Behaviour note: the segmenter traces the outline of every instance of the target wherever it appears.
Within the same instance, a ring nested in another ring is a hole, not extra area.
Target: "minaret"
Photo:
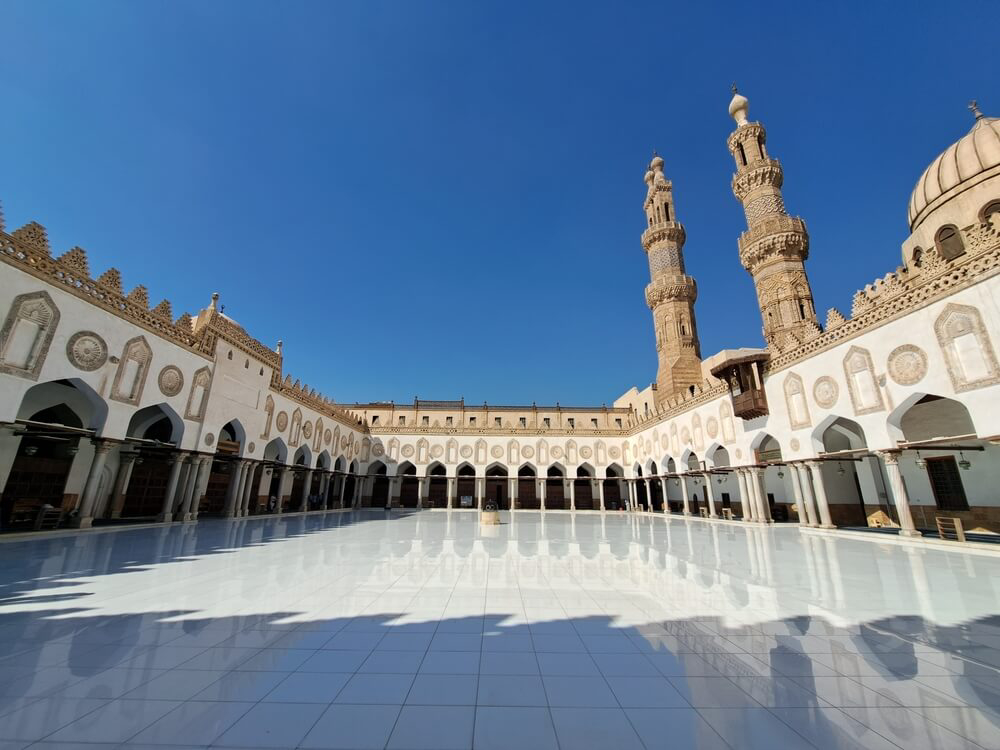
[[[811,289],[804,265],[809,249],[808,233],[804,221],[787,215],[782,194],[783,172],[780,162],[769,157],[765,147],[766,131],[762,125],[747,121],[748,100],[739,94],[734,86],[729,111],[738,127],[729,137],[727,145],[735,160],[737,169],[732,181],[732,190],[744,207],[748,228],[739,238],[740,261],[753,278],[763,321],[763,335],[769,345],[781,350],[790,348],[817,335],[820,331],[815,314]]]
[[[644,206],[648,226],[642,235],[642,245],[648,257],[651,282],[646,288],[646,301],[652,311],[659,364],[656,381],[658,399],[663,399],[703,381],[699,346],[693,306],[698,292],[693,278],[685,274],[682,250],[685,239],[684,226],[676,221],[671,182],[664,177],[663,160],[655,153],[644,178],[648,188]]]

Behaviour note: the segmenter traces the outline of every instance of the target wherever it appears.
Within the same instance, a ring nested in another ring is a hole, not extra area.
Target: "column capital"
[[[116,442],[105,438],[95,438],[91,438],[91,443],[94,445],[96,454],[108,454],[116,444]]]
[[[886,464],[897,465],[902,452],[901,450],[883,450],[875,452]]]

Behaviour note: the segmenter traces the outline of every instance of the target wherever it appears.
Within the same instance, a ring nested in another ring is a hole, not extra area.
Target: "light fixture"
[[[679,486],[680,482],[680,480],[679,478],[675,478],[674,481],[675,486]]]
[[[918,450],[917,452],[917,457],[915,462],[917,467],[920,469],[925,469],[927,464],[925,459],[923,459]]]
[[[971,467],[971,462],[964,458],[964,454],[960,451],[960,459],[958,463],[959,467],[964,470],[969,470]]]
[[[779,468],[777,474],[777,475],[779,479],[783,479],[784,475],[784,473],[783,469]]]
[[[66,452],[68,456],[75,456],[79,451],[79,445],[71,445],[66,448]]]
[[[38,451],[38,447],[34,445],[25,446],[24,453],[27,456],[35,456]]]
[[[838,467],[837,471],[838,475],[842,476],[845,475],[846,471],[842,463],[838,462]]]

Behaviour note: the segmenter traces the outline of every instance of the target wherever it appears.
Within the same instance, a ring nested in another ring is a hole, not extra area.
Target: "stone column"
[[[214,456],[204,456],[199,459],[194,490],[188,501],[191,504],[187,511],[188,520],[197,521],[199,510],[203,492],[208,480],[214,460]]]
[[[753,521],[755,517],[753,510],[753,504],[751,500],[748,496],[747,480],[744,469],[737,469],[736,473],[738,484],[741,505],[744,521]]]
[[[231,468],[230,475],[230,479],[227,488],[226,497],[223,509],[223,516],[227,517],[231,517],[234,513],[238,497],[243,476],[243,463],[240,459],[229,463]]]
[[[455,504],[455,498],[457,479],[455,478],[447,478],[447,507],[449,510],[454,508]]]
[[[810,526],[810,521],[808,515],[808,510],[804,500],[798,468],[797,464],[788,464],[790,475],[792,482],[793,494],[796,502],[799,518],[799,522],[800,526]]]
[[[569,483],[570,507],[571,512],[576,510],[575,491],[575,480],[570,478]]]
[[[598,479],[598,485],[600,512],[606,512],[605,497],[605,485],[604,480]]]
[[[668,487],[666,478],[661,476],[659,480],[662,498],[662,502],[663,514],[670,514],[670,509],[667,492]]]
[[[136,460],[140,455],[136,452],[130,452],[119,451],[119,466],[112,498],[112,504],[110,517],[114,519],[120,518],[125,501],[128,486]]]
[[[649,478],[643,478],[642,482],[645,490],[646,498],[646,508],[647,512],[652,512],[653,510],[652,486]]]
[[[309,496],[311,493],[311,489],[313,474],[313,468],[309,468],[305,470],[299,508],[299,512],[309,511],[308,500]]]
[[[705,495],[709,511],[709,517],[716,520],[718,517],[715,504],[714,495],[714,490],[712,486],[712,477],[710,473],[706,473],[703,475],[705,482]]]
[[[237,467],[236,488],[231,501],[227,496],[227,502],[224,514],[227,517],[238,517],[241,515],[243,498],[248,480],[249,460],[243,459],[236,463]]]
[[[477,510],[482,511],[485,491],[485,477],[479,477],[475,477],[477,504]]]
[[[691,515],[689,495],[685,477],[683,475],[679,477],[682,492],[683,512],[686,517]]]
[[[807,461],[806,464],[813,476],[813,484],[815,491],[815,497],[818,508],[819,516],[819,520],[821,528],[835,528],[831,516],[822,473],[822,462],[818,461]]]
[[[172,521],[173,517],[174,498],[177,492],[178,484],[182,469],[189,454],[179,452],[172,454],[172,461],[160,514],[157,517],[157,521],[164,523]]]
[[[751,484],[756,498],[758,518],[763,522],[772,524],[772,520],[764,482],[764,474],[765,470],[760,468],[751,468]]]
[[[512,512],[515,508],[517,503],[517,477],[512,477],[508,479],[509,496],[510,508]]]
[[[899,532],[901,536],[918,537],[923,535],[915,528],[910,507],[908,493],[898,464],[900,455],[900,451],[879,451],[878,454],[884,462],[897,511],[901,528]]]
[[[339,508],[343,509],[345,500],[346,480],[346,475],[342,473],[339,477],[340,483],[338,495],[338,504]]]
[[[283,497],[287,476],[290,469],[289,467],[283,465],[280,469],[277,492],[277,502],[275,510],[275,514],[283,514]]]
[[[188,467],[183,488],[180,495],[180,502],[175,513],[174,520],[183,522],[190,520],[190,510],[191,502],[195,489],[198,471],[200,464],[200,457],[196,455],[190,455],[187,460]]]
[[[424,505],[425,493],[425,484],[426,480],[424,477],[420,477],[417,479],[418,485],[418,495],[417,508],[422,509]]]
[[[251,499],[256,493],[256,489],[254,480],[256,475],[256,462],[248,459],[247,464],[248,465],[246,478],[244,483],[242,496],[240,500],[239,508],[237,514],[240,517],[245,517],[249,515],[249,508]]]
[[[798,475],[801,483],[802,493],[808,517],[808,524],[813,527],[819,526],[816,504],[813,492],[813,485],[808,468],[804,464],[798,466]]]
[[[91,528],[93,520],[93,510],[96,504],[102,473],[113,444],[107,440],[98,438],[92,440],[95,450],[90,470],[81,499],[75,525],[79,528]]]
[[[539,479],[539,487],[540,509],[544,511],[546,508],[546,479]]]

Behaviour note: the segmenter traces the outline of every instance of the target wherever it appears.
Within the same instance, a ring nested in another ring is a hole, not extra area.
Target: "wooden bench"
[[[939,537],[943,540],[949,540],[961,542],[966,542],[965,533],[961,519],[957,518],[945,517],[938,516],[935,518]]]

